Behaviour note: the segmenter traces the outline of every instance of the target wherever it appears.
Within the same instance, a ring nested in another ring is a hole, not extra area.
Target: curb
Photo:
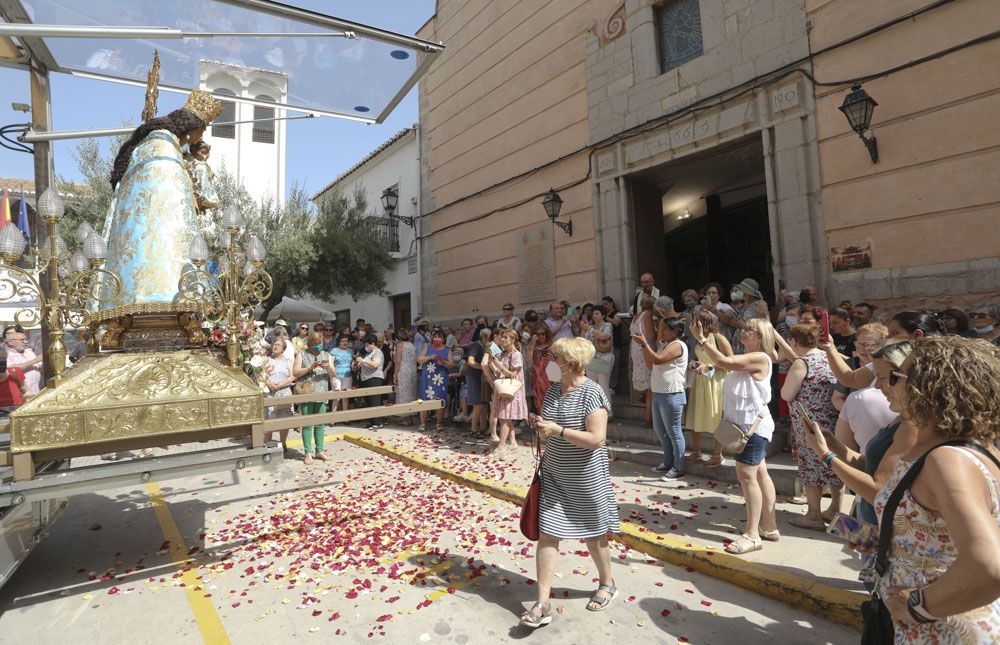
[[[656,559],[692,569],[762,595],[811,612],[839,624],[859,629],[861,624],[860,604],[868,598],[863,594],[842,589],[758,563],[750,562],[722,550],[695,544],[671,535],[660,535],[628,521],[621,520],[621,534],[611,536],[613,540]],[[338,437],[353,444],[462,485],[517,505],[522,504],[527,487],[506,485],[473,473],[459,473],[436,461],[431,461],[405,451],[388,447],[368,437],[352,433],[344,433]]]

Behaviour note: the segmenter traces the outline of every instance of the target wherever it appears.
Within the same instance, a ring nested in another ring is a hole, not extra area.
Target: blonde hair
[[[895,369],[899,369],[908,356],[913,352],[913,345],[911,341],[906,340],[885,345],[872,354],[874,360],[882,360],[888,363]]]
[[[307,347],[311,348],[315,345],[324,343],[324,339],[322,333],[315,331],[309,333],[307,341]]]
[[[776,334],[774,328],[768,320],[754,318],[746,321],[748,328],[759,336],[761,342],[760,351],[766,354],[772,361],[776,361],[778,357],[776,346]]]
[[[937,432],[950,437],[967,437],[993,442],[1000,436],[1000,348],[987,341],[951,335],[927,337],[915,342],[906,377],[906,412],[910,418],[934,427]]]
[[[512,329],[504,329],[498,334],[498,338],[505,338],[511,340],[513,344],[514,351],[521,352],[521,342],[520,334],[516,331]]]
[[[583,373],[594,357],[596,351],[594,345],[584,338],[578,337],[574,338],[563,338],[554,342],[550,350],[553,359],[562,360],[573,372]]]
[[[856,334],[860,337],[860,334],[869,334],[875,336],[878,340],[879,343],[884,343],[889,334],[888,328],[880,322],[871,322],[860,327],[856,330]]]

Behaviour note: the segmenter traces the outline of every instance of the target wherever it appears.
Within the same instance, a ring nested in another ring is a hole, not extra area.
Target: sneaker
[[[665,482],[676,481],[684,477],[684,472],[677,472],[674,468],[670,468],[661,478],[660,480]]]
[[[663,463],[659,464],[651,469],[655,472],[666,472],[671,469],[665,464]]]

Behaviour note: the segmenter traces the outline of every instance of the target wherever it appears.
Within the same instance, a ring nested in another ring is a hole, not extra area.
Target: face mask
[[[744,298],[742,291],[735,290],[731,292],[731,300],[735,302],[742,302]]]
[[[432,340],[432,346],[435,348],[441,348],[444,344],[442,340],[436,338]]]
[[[787,326],[791,327],[792,326],[796,324],[798,320],[798,318],[794,316],[786,316],[785,321]]]
[[[322,351],[323,345],[321,344],[317,344],[312,346],[312,349],[317,352],[318,352]]]
[[[974,326],[973,328],[976,333],[981,334],[986,334],[991,333],[994,329],[994,325],[989,325],[982,327],[978,327]]]
[[[545,371],[547,378],[552,382],[559,381],[562,376],[562,371],[558,365],[554,361],[550,361],[546,366]]]

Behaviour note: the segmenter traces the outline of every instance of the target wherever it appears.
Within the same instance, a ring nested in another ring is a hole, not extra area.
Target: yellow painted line
[[[151,482],[147,487],[151,503],[165,538],[170,543],[170,552],[174,565],[182,574],[180,579],[184,584],[184,590],[204,643],[208,645],[229,645],[231,642],[211,599],[205,597],[203,591],[194,591],[195,587],[204,587],[204,583],[196,566],[184,570],[185,565],[189,564],[188,549],[173,518],[157,484]]]
[[[835,587],[764,564],[748,561],[719,549],[697,544],[688,539],[671,535],[661,535],[633,523],[622,520],[620,534],[611,536],[614,540],[659,560],[690,568],[760,594],[816,613],[827,619],[852,627],[860,627],[860,605],[867,597],[863,594]],[[344,433],[342,439],[414,467],[515,504],[522,504],[527,488],[502,483],[471,473],[457,472],[442,462],[428,459],[360,434]]]
[[[344,438],[347,433],[337,433],[333,434],[328,434],[324,435],[324,442],[331,441],[336,441]],[[291,447],[302,447],[303,445],[301,438],[297,439],[291,439],[286,441],[286,446]]]

